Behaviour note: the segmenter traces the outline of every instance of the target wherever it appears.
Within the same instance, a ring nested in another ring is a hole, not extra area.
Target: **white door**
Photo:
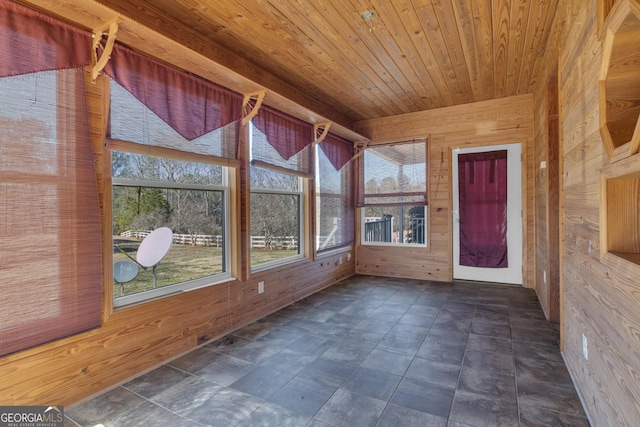
[[[523,280],[522,206],[521,143],[458,149],[454,149],[452,155],[452,187],[453,221],[453,275],[454,279],[494,282],[522,285]],[[460,265],[460,205],[458,155],[469,153],[482,153],[507,149],[507,222],[506,226],[507,256],[508,266],[495,268],[480,267],[465,265]]]

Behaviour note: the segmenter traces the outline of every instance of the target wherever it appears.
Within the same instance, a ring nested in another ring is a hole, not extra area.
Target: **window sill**
[[[386,247],[403,248],[410,249],[414,248],[427,249],[429,245],[425,244],[413,244],[385,242],[362,242],[360,246],[367,247]]]
[[[295,263],[304,259],[305,259],[301,253],[300,255],[290,257],[280,260],[276,260],[263,263],[256,266],[251,266],[251,273],[255,273],[270,269]]]
[[[198,279],[182,283],[154,289],[114,299],[114,309],[118,309],[127,308],[153,301],[204,288],[218,285],[236,280],[231,274],[224,274],[222,275]],[[213,278],[213,281],[209,281]]]
[[[316,251],[314,260],[317,260],[327,258],[338,255],[349,253],[353,250],[353,245],[347,245],[330,249],[321,251]]]

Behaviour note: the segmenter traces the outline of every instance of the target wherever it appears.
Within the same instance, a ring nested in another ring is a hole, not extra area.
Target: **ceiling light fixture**
[[[372,11],[365,11],[361,13],[361,16],[364,20],[368,20],[366,21],[373,19],[376,15],[376,13]]]
[[[361,15],[362,19],[366,21],[369,25],[369,31],[371,32],[375,29],[375,25],[372,21],[375,16],[376,18],[376,13],[373,11],[366,10],[361,13]]]

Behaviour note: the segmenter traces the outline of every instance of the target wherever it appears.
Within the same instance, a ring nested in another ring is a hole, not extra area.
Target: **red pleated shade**
[[[83,47],[77,30],[6,1],[0,1],[0,68],[0,91],[2,98],[0,105],[0,356],[21,350],[99,326],[102,307],[102,284],[101,225],[94,162],[90,144],[87,110],[85,103],[85,58],[72,52],[79,49],[90,53],[90,36]],[[68,68],[55,71],[44,71],[52,68]]]

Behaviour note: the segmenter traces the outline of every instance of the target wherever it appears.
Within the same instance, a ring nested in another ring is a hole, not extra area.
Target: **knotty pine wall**
[[[491,145],[521,142],[523,155],[523,222],[524,286],[533,287],[534,265],[534,252],[533,248],[534,220],[533,209],[534,191],[532,170],[533,156],[534,107],[532,94],[505,98],[358,122],[355,127],[356,131],[372,139],[371,144],[428,137],[428,148],[429,206],[428,211],[427,248],[378,247],[361,245],[356,248],[356,273],[384,276],[446,281],[452,281],[452,245],[450,164],[452,149],[456,147]]]
[[[598,79],[604,42],[597,37],[597,10],[606,0],[572,0],[562,3],[554,23],[553,38],[548,41],[546,52],[548,67],[540,73],[535,91],[536,117],[536,136],[546,133],[544,113],[541,107],[546,101],[546,81],[556,68],[555,62],[559,60],[559,71],[561,152],[560,173],[562,183],[560,209],[562,221],[560,225],[561,269],[561,322],[564,359],[584,402],[593,426],[639,426],[640,420],[640,267],[609,255],[600,256],[601,183],[599,170],[610,163],[599,132]],[[582,334],[588,339],[588,361],[582,355]],[[537,147],[537,162],[546,156],[545,147]],[[542,286],[538,277],[537,290]]]
[[[239,279],[130,307],[114,310],[112,306],[112,260],[106,255],[104,265],[105,300],[102,327],[28,350],[0,358],[0,405],[71,405],[126,381],[167,361],[275,311],[353,274],[355,270],[355,256],[348,260],[346,254],[354,249],[349,248],[312,259],[312,256],[300,261],[251,274],[248,267],[248,245],[236,244],[234,268]],[[87,83],[93,142],[99,192],[103,194],[110,185],[108,153],[104,147],[105,103],[102,94],[107,86],[100,78],[96,84]],[[241,231],[235,233],[235,239],[248,241],[247,220],[248,195],[246,187],[240,187],[240,196],[235,204],[237,215],[232,221]],[[110,201],[101,197],[103,219],[111,208]],[[246,167],[243,163],[236,183],[246,181]],[[265,293],[257,294],[257,282],[265,281]],[[108,254],[112,251],[109,241],[105,241],[103,253]],[[111,229],[110,222],[102,222],[108,233]],[[311,201],[306,201],[310,212],[315,212]]]
[[[559,207],[560,187],[559,170],[560,164],[559,117],[557,73],[557,66],[552,67],[546,85],[540,85],[541,91],[537,97],[535,115],[540,120],[536,121],[534,150],[535,204],[535,287],[538,297],[548,319],[555,322],[559,322],[560,301],[559,240]]]

